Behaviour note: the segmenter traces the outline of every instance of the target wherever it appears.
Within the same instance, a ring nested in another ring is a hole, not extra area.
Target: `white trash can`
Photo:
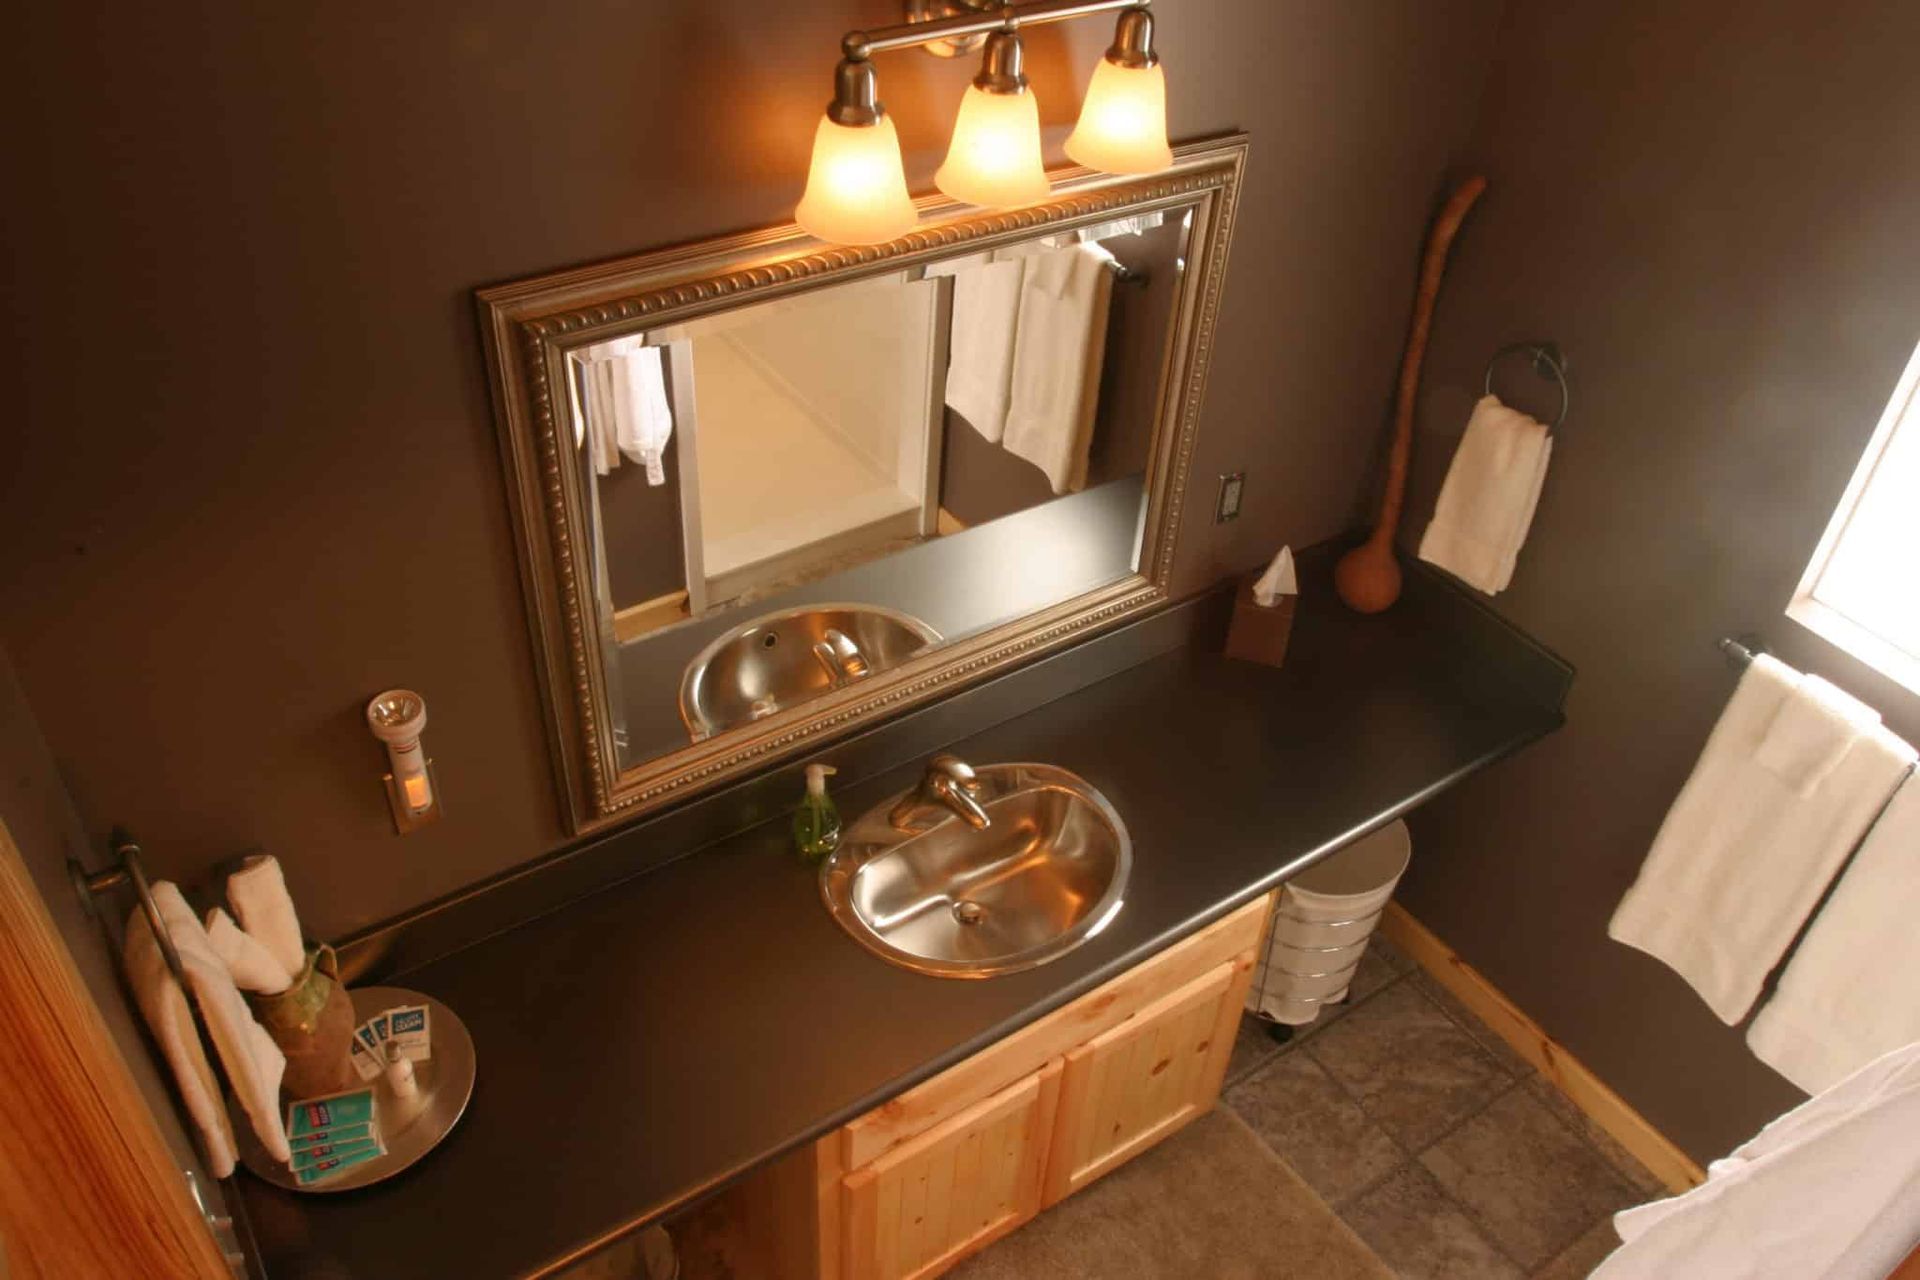
[[[1314,1021],[1323,1005],[1343,999],[1370,938],[1410,859],[1411,841],[1405,821],[1397,820],[1358,840],[1284,884],[1247,998],[1247,1010],[1270,1021],[1297,1027]]]

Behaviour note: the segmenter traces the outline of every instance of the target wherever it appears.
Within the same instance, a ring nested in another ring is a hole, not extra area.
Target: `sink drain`
[[[965,900],[954,903],[951,909],[954,917],[959,924],[969,926],[977,925],[982,921],[986,913],[985,908],[976,902]]]

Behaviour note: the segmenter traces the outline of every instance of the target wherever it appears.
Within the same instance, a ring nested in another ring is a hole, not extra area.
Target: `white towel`
[[[1006,425],[1018,308],[1025,269],[1024,260],[992,261],[983,253],[930,268],[928,274],[951,274],[954,278],[949,341],[950,353],[944,402],[989,442],[999,443]]]
[[[279,1104],[279,1088],[286,1064],[283,1053],[253,1016],[194,913],[173,883],[163,881],[152,884],[153,897],[228,1081],[263,1146],[274,1159],[285,1161],[291,1157]],[[194,1035],[190,1051],[184,1044],[169,1045],[167,1038],[193,1034],[190,1018],[182,1027],[178,1009],[163,988],[178,988],[164,964],[143,913],[137,908],[127,923],[127,967],[144,1012],[150,1003],[140,986],[153,984],[157,973],[163,992],[154,999],[161,1020],[148,1019],[176,1076],[194,1122],[208,1138],[209,1157],[216,1165],[226,1158],[231,1173],[230,1147],[217,1149],[213,1137],[225,1125],[208,1126],[205,1107],[219,1107],[218,1085],[208,1088],[211,1076]]]
[[[272,954],[259,942],[239,928],[224,909],[216,907],[205,913],[205,929],[210,946],[225,965],[236,986],[245,991],[271,995],[285,991],[292,980]]]
[[[1872,1062],[1836,1086],[1781,1117],[1725,1159],[1713,1163],[1708,1181],[1681,1196],[1623,1211],[1613,1219],[1624,1244],[1592,1273],[1592,1280],[1673,1280],[1678,1277],[1722,1278],[1819,1277],[1823,1280],[1884,1280],[1920,1241],[1920,1084],[1920,1045],[1909,1045]]]
[[[1747,1013],[1765,980],[1838,868],[1890,796],[1915,754],[1913,747],[1876,724],[1861,734],[1809,797],[1758,763],[1758,749],[1788,700],[1799,695],[1800,675],[1763,654],[1749,665],[1685,785],[1669,811],[1636,880],[1614,913],[1608,934],[1666,962],[1690,982],[1722,1020],[1733,1025]]]
[[[210,1175],[224,1179],[234,1171],[237,1149],[230,1119],[221,1101],[221,1088],[206,1057],[184,992],[173,978],[142,911],[136,908],[126,923],[123,963],[133,995],[172,1075],[189,1118],[199,1134]]]
[[[1920,782],[1910,775],[1881,815],[1790,962],[1773,995],[1749,1029],[1748,1042],[1758,1056],[1797,1085],[1811,1092],[1823,1089],[1886,1052],[1920,1040]]]
[[[638,335],[602,344],[585,357],[584,381],[586,392],[585,424],[576,421],[576,438],[585,444],[597,475],[606,475],[620,465],[623,456],[644,466],[650,486],[665,485],[664,453],[673,432],[673,417],[666,389],[661,348],[648,346]]]
[[[292,979],[300,974],[304,966],[305,952],[301,929],[277,859],[269,855],[253,855],[246,859],[241,869],[229,875],[226,888],[229,903],[242,928],[268,951]]]
[[[1769,727],[1758,748],[1757,762],[1788,784],[1802,797],[1809,797],[1839,763],[1860,735],[1881,722],[1879,714],[1816,675],[1805,675]]]
[[[1039,467],[1056,495],[1085,487],[1106,341],[1112,286],[1111,255],[1094,243],[1079,245],[1026,258],[1013,358],[1010,393],[1003,447]]]
[[[650,487],[665,485],[664,453],[673,432],[673,419],[666,391],[660,348],[642,346],[630,351],[612,364],[616,443],[622,455],[644,466]]]
[[[1519,550],[1526,540],[1547,472],[1553,442],[1547,428],[1529,416],[1504,406],[1496,396],[1486,395],[1477,402],[1443,483],[1433,519],[1421,540],[1419,558],[1446,570],[1487,595],[1496,594],[1510,585]]]

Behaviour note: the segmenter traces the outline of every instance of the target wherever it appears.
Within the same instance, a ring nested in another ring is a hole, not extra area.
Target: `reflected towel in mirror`
[[[664,453],[673,432],[673,418],[666,390],[661,350],[636,337],[605,344],[587,358],[586,378],[587,405],[586,444],[597,475],[608,475],[625,458],[645,466],[649,486],[665,485]]]
[[[1113,280],[1112,255],[1096,244],[1083,244],[1026,258],[1015,338],[1009,402],[1003,447],[1039,467],[1056,495],[1085,487],[1105,349]]]
[[[950,356],[946,379],[944,402],[989,442],[1000,443],[1007,419],[1017,317],[1025,266],[1021,259],[995,261],[986,253],[938,264],[928,270],[928,276],[951,275],[954,280],[950,324]]]

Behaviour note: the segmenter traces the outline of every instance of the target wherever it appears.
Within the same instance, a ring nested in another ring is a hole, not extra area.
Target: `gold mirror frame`
[[[570,826],[576,834],[602,829],[738,777],[870,719],[896,714],[1165,601],[1247,147],[1245,134],[1178,146],[1172,167],[1149,177],[1117,178],[1077,168],[1053,172],[1054,199],[1006,213],[977,211],[942,197],[922,197],[920,226],[894,242],[874,247],[825,246],[792,224],[647,253],[480,290],[477,294],[551,748]],[[1169,209],[1192,210],[1187,264],[1165,357],[1138,569],[1127,577],[1020,619],[934,649],[897,667],[760,721],[621,770],[606,707],[607,687],[593,603],[589,507],[567,438],[565,355],[583,345],[915,265],[963,248],[977,251],[1117,217]]]

